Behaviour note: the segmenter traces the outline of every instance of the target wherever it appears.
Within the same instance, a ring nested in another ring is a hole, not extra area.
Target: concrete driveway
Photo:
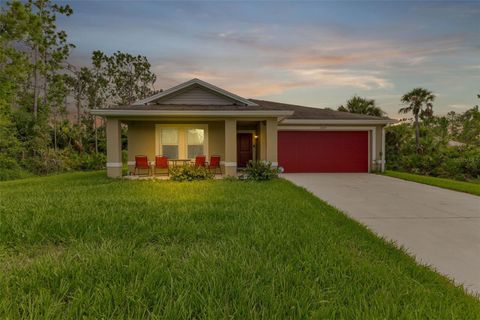
[[[319,174],[315,173],[297,174],[282,174],[282,177],[306,189],[370,228],[374,232],[403,246],[421,263],[431,265],[440,272],[454,279],[456,283],[461,283],[471,292],[480,293],[480,197],[389,177],[372,174]]]

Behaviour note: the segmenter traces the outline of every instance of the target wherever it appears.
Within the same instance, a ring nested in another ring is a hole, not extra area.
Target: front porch
[[[128,154],[127,166],[129,175],[135,172],[135,155],[146,155],[149,161],[154,161],[156,156],[164,155],[171,159],[194,160],[196,155],[205,155],[208,161],[212,155],[219,155],[221,159],[221,167],[223,175],[235,176],[238,168],[245,167],[249,160],[261,160],[270,161],[275,167],[277,163],[277,117],[259,118],[193,118],[189,119],[160,117],[156,119],[146,119],[107,117],[107,173],[109,177],[121,177],[123,168],[122,155],[121,126],[127,126]]]

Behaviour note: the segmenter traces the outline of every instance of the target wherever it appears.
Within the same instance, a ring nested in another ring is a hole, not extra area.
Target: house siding
[[[233,104],[232,100],[227,99],[222,97],[207,90],[199,88],[192,88],[182,92],[173,96],[170,96],[160,100],[156,103],[165,104],[170,104],[187,105],[191,104],[196,105],[229,105]]]
[[[155,156],[155,124],[152,122],[129,122],[128,125],[127,137],[128,139],[128,164],[129,172],[134,172],[134,165],[131,163],[134,163],[136,155],[146,155],[149,160],[153,160]]]

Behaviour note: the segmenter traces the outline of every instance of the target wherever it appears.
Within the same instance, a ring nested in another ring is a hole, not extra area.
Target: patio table
[[[174,167],[180,166],[179,165],[180,163],[183,167],[184,166],[192,161],[190,160],[192,159],[170,159],[167,161],[171,162]]]

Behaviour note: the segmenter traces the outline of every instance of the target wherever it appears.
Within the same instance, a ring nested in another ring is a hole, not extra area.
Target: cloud
[[[452,104],[448,106],[449,108],[459,110],[466,110],[471,108],[471,106],[463,104]]]
[[[345,87],[356,88],[366,90],[391,88],[395,85],[379,72],[349,69],[307,68],[280,68],[268,66],[261,68],[249,68],[243,69],[236,66],[217,64],[190,63],[186,65],[180,60],[172,60],[168,63],[155,66],[153,71],[167,76],[158,77],[157,88],[167,88],[192,78],[199,78],[246,97],[259,97],[280,94],[296,88],[327,87]]]
[[[295,70],[296,73],[305,79],[309,79],[312,83],[333,86],[346,86],[359,88],[368,90],[376,88],[391,88],[395,85],[388,80],[380,76],[379,73],[344,69],[309,69],[307,70]]]

